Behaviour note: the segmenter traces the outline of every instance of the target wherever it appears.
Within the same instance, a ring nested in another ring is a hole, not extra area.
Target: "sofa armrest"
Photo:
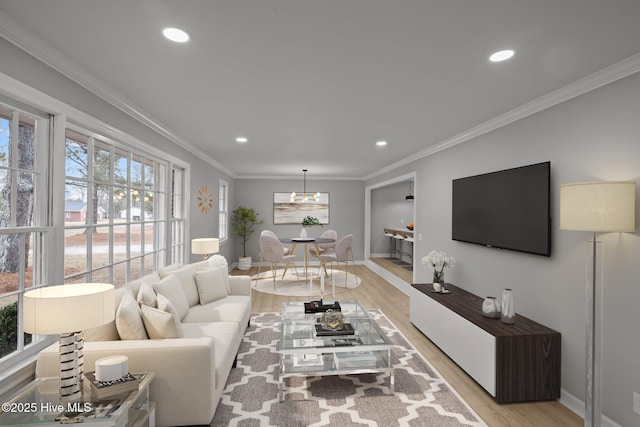
[[[95,370],[95,360],[106,356],[123,355],[128,357],[129,372],[155,372],[155,377],[150,386],[150,399],[156,402],[157,420],[159,425],[198,425],[209,424],[214,415],[212,402],[215,395],[215,361],[214,340],[210,337],[194,338],[162,339],[84,342],[84,361],[85,371]],[[58,377],[59,356],[58,345],[54,344],[43,350],[39,355],[36,367],[36,377]]]
[[[231,290],[231,295],[238,295],[251,296],[251,281],[250,276],[246,275],[239,275],[235,276],[229,276],[229,283]]]

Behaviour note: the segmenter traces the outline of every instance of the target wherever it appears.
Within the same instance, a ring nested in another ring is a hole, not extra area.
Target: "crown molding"
[[[245,180],[253,179],[266,180],[302,180],[302,177],[299,175],[282,175],[278,176],[274,175],[236,175],[235,178]],[[316,175],[313,177],[307,177],[306,180],[309,181],[329,181],[333,180],[340,181],[364,181],[364,177],[350,177],[328,176],[320,176]]]
[[[364,177],[364,179],[368,180],[420,159],[468,141],[531,115],[618,80],[636,73],[640,70],[640,54],[636,54],[621,61],[527,103],[498,116],[468,130],[389,165],[375,172]]]
[[[226,174],[235,177],[233,172],[204,152],[179,137],[170,129],[118,92],[96,77],[79,64],[68,57],[31,31],[15,21],[5,12],[0,9],[0,36],[43,63],[112,105],[139,122],[153,130],[157,133]]]

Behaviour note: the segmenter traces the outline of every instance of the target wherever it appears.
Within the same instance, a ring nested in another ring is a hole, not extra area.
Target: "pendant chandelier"
[[[314,194],[308,194],[306,188],[306,177],[307,169],[303,169],[304,176],[303,181],[304,179],[303,189],[303,193],[292,192],[290,198],[290,202],[295,203],[305,203],[311,201],[318,202],[320,199],[320,195],[319,191]]]

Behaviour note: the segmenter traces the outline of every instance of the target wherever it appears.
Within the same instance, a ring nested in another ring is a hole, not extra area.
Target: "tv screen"
[[[550,180],[550,162],[536,164],[474,176],[453,180],[452,231],[452,239],[454,240],[546,256],[551,256]]]

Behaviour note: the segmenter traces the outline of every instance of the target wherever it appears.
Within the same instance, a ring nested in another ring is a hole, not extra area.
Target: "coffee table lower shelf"
[[[394,370],[390,361],[391,356],[390,349],[359,351],[350,348],[344,351],[317,353],[305,353],[281,354],[279,380],[279,402],[284,401],[285,389],[285,379],[292,377],[309,377],[335,375],[352,375],[374,373],[386,373],[389,377],[389,395],[394,395]]]

